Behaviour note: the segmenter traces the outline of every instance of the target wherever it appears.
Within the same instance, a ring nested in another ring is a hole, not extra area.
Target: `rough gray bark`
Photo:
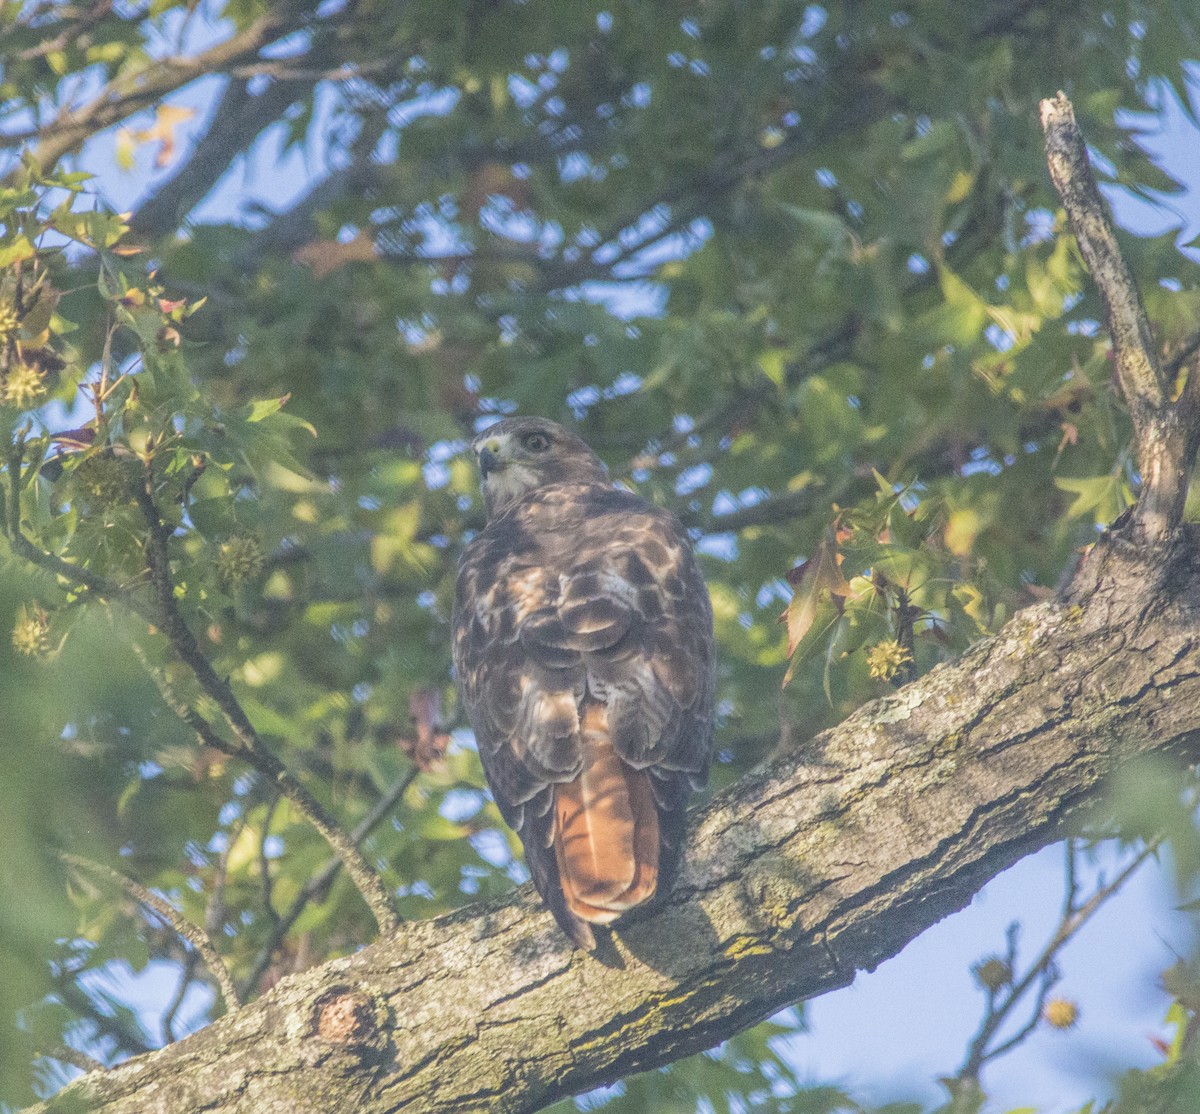
[[[668,905],[638,915],[589,955],[572,948],[526,886],[511,897],[403,929],[357,954],[287,979],[263,998],[175,1045],[81,1080],[39,1110],[62,1111],[86,1095],[98,1110],[147,1114],[320,1111],[407,1112],[534,1111],[561,1097],[710,1046],[789,1003],[841,986],[900,950],[914,935],[966,903],[986,881],[1024,855],[1060,837],[1071,818],[1103,801],[1105,780],[1140,755],[1200,756],[1200,554],[1195,533],[1148,557],[1114,537],[1099,543],[1064,600],[1029,608],[955,664],[941,667],[802,746],[787,750],[722,794],[696,816],[687,866]]]

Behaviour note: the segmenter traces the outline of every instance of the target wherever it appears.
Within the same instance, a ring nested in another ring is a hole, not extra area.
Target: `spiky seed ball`
[[[9,302],[0,303],[0,343],[8,340],[20,325],[20,318],[14,305]]]
[[[12,633],[12,645],[17,652],[32,657],[43,657],[50,651],[50,642],[48,630],[49,622],[48,613],[39,605],[35,603],[20,607]]]
[[[239,535],[231,538],[221,544],[218,554],[217,567],[222,580],[229,584],[238,584],[258,577],[265,567],[266,557],[260,542],[254,537],[247,535]]]
[[[18,362],[9,369],[3,385],[3,402],[21,409],[27,409],[36,404],[46,393],[45,379],[42,372],[28,363]]]
[[[81,492],[89,499],[102,506],[114,506],[127,501],[131,493],[132,481],[131,471],[127,462],[109,454],[103,453],[88,458],[81,462],[75,473],[75,478]]]
[[[972,968],[972,972],[978,983],[986,989],[994,993],[1012,981],[1013,973],[1012,969],[1008,962],[998,956],[990,956],[978,963]]]
[[[1079,1017],[1079,1009],[1076,1003],[1068,999],[1062,998],[1055,998],[1047,1001],[1043,1009],[1042,1015],[1047,1024],[1056,1029],[1064,1031],[1072,1028],[1077,1024]]]
[[[911,661],[911,656],[908,650],[892,638],[878,643],[867,651],[867,663],[871,677],[886,681],[890,681],[901,667]]]

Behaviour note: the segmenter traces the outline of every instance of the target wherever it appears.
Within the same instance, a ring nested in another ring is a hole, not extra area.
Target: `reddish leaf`
[[[440,762],[444,757],[449,740],[449,735],[442,725],[442,707],[441,692],[438,688],[419,689],[409,697],[409,712],[415,722],[417,730],[417,739],[401,738],[397,743],[421,770],[429,770]]]

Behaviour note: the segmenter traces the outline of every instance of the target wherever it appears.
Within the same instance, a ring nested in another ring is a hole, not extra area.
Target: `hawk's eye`
[[[522,445],[529,451],[535,453],[541,453],[547,451],[551,445],[548,437],[541,433],[534,432],[525,435],[522,439]]]

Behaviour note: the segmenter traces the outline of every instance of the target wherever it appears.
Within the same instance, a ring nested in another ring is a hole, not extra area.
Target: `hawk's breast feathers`
[[[456,585],[453,650],[458,680],[493,795],[506,821],[520,834],[534,883],[564,929],[582,947],[595,945],[589,924],[608,924],[626,910],[670,888],[679,864],[687,795],[706,780],[711,757],[714,668],[711,609],[706,588],[684,531],[671,514],[610,485],[594,455],[563,428],[537,419],[508,419],[487,431],[481,456],[486,482],[522,451],[512,440],[532,429],[551,446],[520,462],[536,479],[513,496],[497,484],[503,502],[489,501],[489,525],[465,548]],[[554,449],[590,458],[555,468]]]

